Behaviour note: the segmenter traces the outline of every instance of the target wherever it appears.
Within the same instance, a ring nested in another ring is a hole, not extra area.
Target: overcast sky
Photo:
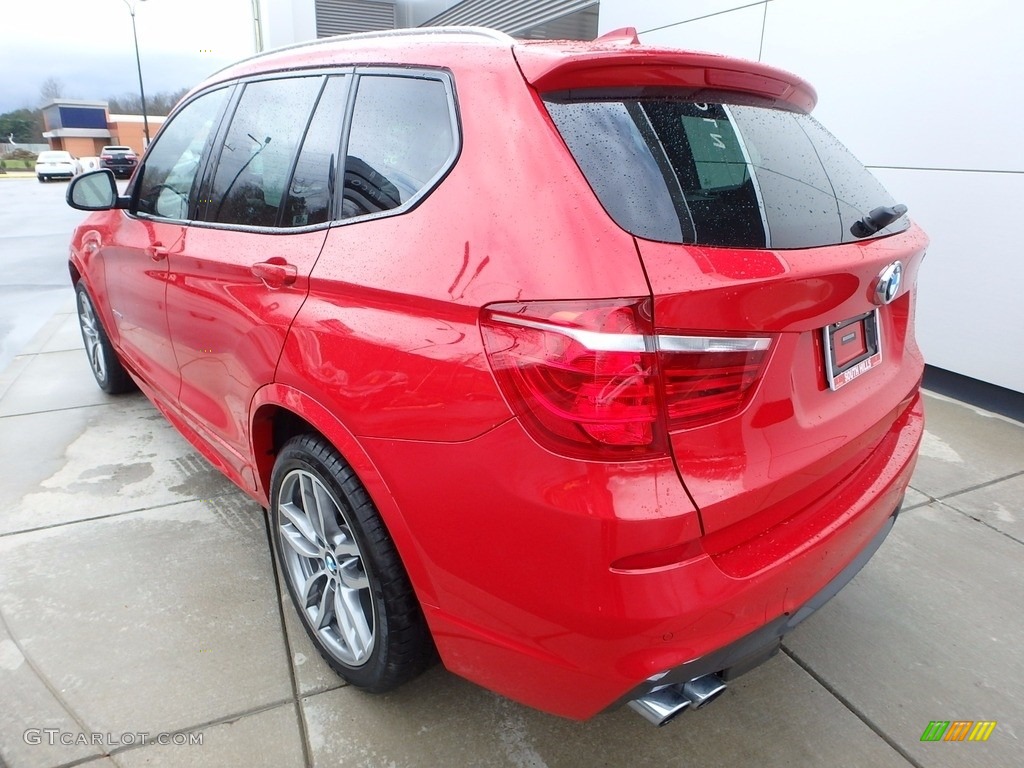
[[[138,94],[138,82],[132,38],[131,19],[125,0],[53,0],[43,3],[20,0],[4,1],[0,13],[0,25],[5,31],[0,51],[0,114],[23,106],[39,107],[41,84],[50,76],[62,81],[65,97],[98,100],[127,93]],[[252,0],[136,0],[136,20],[144,83],[147,94],[192,87],[216,69],[253,53]]]

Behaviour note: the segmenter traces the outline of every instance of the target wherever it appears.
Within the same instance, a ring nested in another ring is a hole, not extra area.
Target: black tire
[[[100,389],[109,394],[122,394],[135,390],[135,384],[121,363],[109,340],[98,314],[82,280],[79,280],[75,287],[79,324],[90,368]]]
[[[45,177],[41,175],[37,175],[37,178],[40,183],[44,183],[46,182],[46,178]]]
[[[434,649],[419,603],[393,543],[373,503],[354,472],[331,445],[318,435],[301,435],[288,440],[277,457],[272,475],[270,513],[275,551],[290,596],[310,639],[333,670],[352,685],[373,693],[389,691],[421,673],[434,660]],[[307,507],[315,514],[306,516]]]

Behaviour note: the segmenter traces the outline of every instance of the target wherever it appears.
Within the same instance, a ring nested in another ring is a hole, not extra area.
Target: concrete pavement
[[[71,208],[65,204],[66,181],[39,183],[33,174],[8,173],[0,176],[0,372],[4,369],[18,352],[63,303],[67,284],[67,256],[71,230],[86,214]]]
[[[934,394],[927,397],[928,432],[903,516],[873,560],[843,592],[786,640],[784,653],[734,683],[718,701],[659,730],[626,709],[583,723],[565,721],[519,706],[435,668],[393,695],[370,696],[346,687],[320,660],[301,630],[272,563],[263,511],[207,465],[141,395],[112,398],[97,390],[84,358],[69,287],[62,308],[0,376],[0,490],[8,500],[0,512],[0,763],[12,766],[470,766],[893,766],[1020,766],[1024,720],[1021,589],[1024,567],[1024,426]],[[934,720],[993,720],[999,723],[986,743],[920,742],[923,731]]]

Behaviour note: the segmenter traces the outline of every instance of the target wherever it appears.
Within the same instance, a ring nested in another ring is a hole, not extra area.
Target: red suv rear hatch
[[[641,241],[640,246],[655,296],[654,315],[658,333],[728,333],[742,337],[772,337],[772,345],[752,389],[737,398],[735,415],[670,426],[672,451],[685,484],[699,509],[709,549],[723,553],[803,511],[824,508],[833,494],[877,451],[915,391],[924,365],[913,337],[911,289],[905,287],[892,303],[878,308],[877,344],[879,360],[833,392],[827,380],[825,328],[875,311],[870,297],[881,270],[897,259],[905,265],[904,281],[912,287],[926,240],[917,229],[867,244],[775,253],[673,246]],[[709,374],[696,385],[697,392],[728,393],[729,381],[717,381]],[[863,329],[863,320],[845,327]]]
[[[526,44],[515,48],[524,75],[539,91],[544,105],[597,197],[617,224],[633,234],[652,290],[655,334],[676,340],[658,353],[671,446],[681,478],[700,511],[706,546],[727,571],[743,576],[780,557],[842,510],[834,499],[892,457],[890,428],[910,405],[924,367],[913,334],[913,290],[927,241],[877,181],[809,114],[815,93],[802,79],[761,65],[712,56],[638,47],[626,41],[601,48]],[[739,546],[759,539],[760,554]]]

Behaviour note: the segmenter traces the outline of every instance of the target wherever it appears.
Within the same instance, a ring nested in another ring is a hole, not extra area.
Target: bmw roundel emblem
[[[893,301],[898,294],[902,283],[903,267],[901,261],[896,261],[884,268],[879,274],[874,287],[873,302],[879,305],[884,305]]]

